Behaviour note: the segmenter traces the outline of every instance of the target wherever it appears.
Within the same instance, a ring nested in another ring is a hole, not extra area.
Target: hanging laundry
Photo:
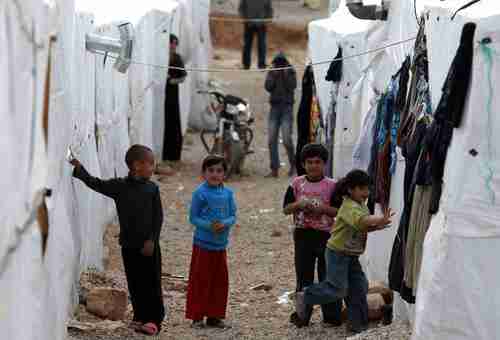
[[[314,82],[313,70],[311,66],[307,66],[306,70],[305,70],[302,82],[302,96],[297,116],[297,128],[296,165],[297,175],[300,176],[305,174],[305,170],[302,165],[302,161],[300,158],[301,149],[310,142],[310,120],[312,103]]]
[[[313,94],[311,103],[310,126],[310,136],[309,143],[321,143],[321,136],[322,122],[322,118],[318,98],[316,94],[315,88],[313,86]]]
[[[340,82],[340,81],[342,77],[342,69],[343,63],[342,59],[343,55],[343,51],[341,45],[340,47],[339,45],[337,54],[332,62],[331,62],[325,78],[326,81],[336,82]]]
[[[397,143],[401,148],[402,154],[405,159],[404,190],[404,205],[397,233],[393,245],[388,272],[389,287],[393,290],[399,292],[402,298],[409,303],[415,303],[415,297],[413,285],[409,284],[408,280],[412,281],[413,276],[409,275],[407,263],[413,263],[416,251],[412,251],[409,255],[407,239],[411,240],[410,250],[416,249],[416,227],[418,220],[423,220],[422,225],[418,230],[426,230],[425,218],[418,219],[420,207],[431,200],[428,196],[430,191],[428,186],[424,188],[424,184],[430,185],[428,170],[429,161],[422,157],[425,140],[430,122],[428,118],[431,109],[428,82],[428,62],[424,22],[422,18],[414,49],[414,55],[411,67],[412,74],[409,93],[401,115],[402,123],[397,136]],[[418,177],[420,186],[419,193],[415,195]],[[412,222],[413,228],[409,226]]]
[[[330,93],[331,100],[326,118],[325,136],[326,138],[326,146],[329,151],[329,157],[326,166],[326,175],[331,177],[333,174],[333,161],[334,163],[333,155],[334,141],[336,122],[337,115],[336,110],[336,106],[339,89],[339,84],[342,78],[342,74],[343,60],[342,61],[343,54],[342,47],[339,45],[337,54],[329,67],[325,80],[333,82]]]
[[[434,115],[435,120],[430,132],[433,136],[429,154],[431,160],[432,178],[432,200],[430,208],[430,212],[434,214],[438,212],[442,189],[442,182],[447,154],[447,151],[453,135],[453,128],[459,127],[462,119],[465,103],[469,89],[470,80],[473,57],[474,39],[476,24],[472,23],[466,23],[463,28],[459,46],[450,68],[442,90],[442,95]]]
[[[361,169],[367,171],[370,163],[371,146],[371,142],[373,141],[376,121],[378,104],[380,100],[380,95],[370,101],[371,106],[369,110],[364,117],[361,127],[361,131],[359,137],[353,150],[353,168]]]

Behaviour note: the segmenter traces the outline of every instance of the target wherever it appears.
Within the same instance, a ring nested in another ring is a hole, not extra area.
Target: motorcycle
[[[210,129],[202,129],[200,133],[200,138],[207,153],[222,155],[226,160],[228,167],[226,174],[227,179],[233,174],[240,174],[243,167],[246,156],[254,152],[249,149],[255,135],[250,127],[254,121],[250,108],[249,103],[241,98],[231,95],[226,95],[219,91],[209,90],[207,91],[198,91],[198,93],[210,95],[210,103],[208,107],[208,114],[216,118],[216,123],[214,128]]]

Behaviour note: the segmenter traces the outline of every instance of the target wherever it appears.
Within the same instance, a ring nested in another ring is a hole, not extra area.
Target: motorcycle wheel
[[[241,168],[242,162],[244,158],[244,153],[243,146],[241,142],[232,141],[226,144],[224,148],[224,156],[227,162],[228,168],[226,174],[226,178],[228,178],[234,173],[238,174],[241,172]]]

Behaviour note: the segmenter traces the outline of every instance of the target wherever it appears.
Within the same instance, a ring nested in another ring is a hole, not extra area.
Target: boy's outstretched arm
[[[212,230],[212,222],[207,220],[200,217],[203,204],[203,199],[199,193],[194,192],[192,196],[192,200],[190,210],[189,220],[192,225],[208,230]]]
[[[89,188],[106,196],[111,198],[115,198],[118,196],[121,185],[116,179],[104,180],[91,176],[80,162],[76,159],[72,159],[70,162],[74,167],[73,173],[73,177],[77,178],[86,184]]]

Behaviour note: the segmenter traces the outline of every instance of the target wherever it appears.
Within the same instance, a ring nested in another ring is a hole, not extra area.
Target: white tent
[[[0,116],[2,120],[0,127],[0,155],[3,161],[0,183],[4,197],[0,206],[0,324],[2,331],[2,338],[16,340],[37,339],[38,333],[43,327],[43,315],[46,311],[43,301],[45,294],[44,274],[41,253],[41,236],[35,212],[41,201],[41,192],[46,186],[47,165],[42,123],[43,90],[46,74],[48,37],[47,38],[48,24],[47,10],[40,1],[1,1],[0,6],[0,47],[2,54],[0,61]]]
[[[138,64],[132,64],[129,71],[129,76],[131,96],[130,119],[130,140],[132,144],[143,144],[152,147],[157,157],[161,155],[163,146],[164,122],[165,83],[167,72],[166,67],[155,67]],[[132,59],[141,63],[157,65],[168,65],[169,59],[169,36],[177,4],[173,2],[165,2],[164,8],[150,11],[143,16],[135,28],[134,49]]]
[[[430,83],[432,102],[435,107],[441,95],[441,88],[458,45],[462,28],[465,22],[474,21],[478,26],[474,41],[479,42],[485,37],[491,38],[492,43],[483,48],[476,44],[470,95],[466,110],[463,126],[455,131],[453,141],[448,154],[445,176],[445,185],[440,212],[434,217],[424,245],[424,254],[415,309],[396,298],[396,316],[415,321],[414,339],[494,339],[500,332],[498,326],[500,298],[495,285],[498,276],[495,264],[495,251],[500,245],[498,238],[500,216],[497,196],[500,191],[498,142],[494,142],[492,131],[497,131],[500,121],[494,113],[499,106],[498,91],[500,39],[500,4],[489,1],[472,7],[460,13],[454,21],[450,19],[458,4],[445,3],[426,9],[426,31],[428,46]],[[396,228],[370,235],[364,260],[365,269],[370,279],[387,281],[387,270]],[[392,1],[387,29],[386,44],[408,38],[415,34],[416,26],[402,23],[416,23],[411,5]],[[358,101],[368,91],[375,89],[381,90],[378,84],[387,83],[387,77],[394,73],[411,45],[403,48],[387,49],[386,53],[393,61],[379,68],[379,73],[370,75],[374,59],[364,70],[365,76],[372,85],[356,95]],[[329,23],[331,30],[343,30],[346,25],[339,18],[343,5],[330,19],[310,24],[310,49],[338,44],[337,37],[326,28]],[[391,187],[391,207],[400,212],[402,208],[404,162],[400,157]],[[336,141],[335,161],[340,162],[334,169],[337,176],[342,175],[352,160],[349,152],[341,153],[344,143],[342,138]],[[339,114],[353,116],[367,113],[338,109],[337,126],[342,131],[356,131],[356,126],[346,126],[345,121],[350,120],[355,125],[363,119],[351,118],[339,118]],[[316,75],[322,109],[326,110],[329,100],[328,85],[322,84],[326,68]],[[472,157],[470,150],[479,151],[479,156]],[[313,62],[321,60],[311,51]],[[374,41],[367,34],[365,44]],[[357,84],[355,89],[363,89],[363,84]],[[318,25],[326,32],[318,33]],[[328,59],[335,57],[333,50]],[[393,219],[399,222],[399,215]],[[344,69],[349,67],[346,60]],[[350,78],[350,70],[348,74],[344,78]],[[339,22],[337,27],[333,18]]]
[[[179,40],[178,52],[184,60],[186,68],[208,68],[209,61],[211,56],[211,41],[209,23],[210,0],[178,0],[179,6],[174,17],[172,29],[172,33],[178,36]],[[203,127],[202,115],[208,104],[206,95],[197,94],[197,90],[206,88],[208,81],[208,73],[202,72],[188,72],[185,82],[181,84],[179,90],[182,132],[185,133],[188,124],[196,128]]]
[[[500,333],[499,318],[500,293],[497,288],[499,274],[496,258],[500,243],[500,160],[499,143],[493,135],[500,127],[500,118],[496,113],[500,107],[499,91],[500,71],[500,5],[492,1],[477,4],[462,12],[452,21],[453,8],[430,7],[426,9],[429,14],[426,24],[428,35],[430,83],[434,106],[441,96],[441,88],[458,45],[462,28],[466,22],[476,22],[474,57],[469,97],[466,105],[462,126],[455,131],[448,154],[444,179],[445,185],[441,202],[441,210],[433,219],[425,240],[423,260],[417,295],[415,328],[413,339],[439,340],[458,339],[496,339]],[[492,43],[482,46],[478,45],[485,38],[490,38]],[[471,149],[478,152],[476,158],[470,154]]]

